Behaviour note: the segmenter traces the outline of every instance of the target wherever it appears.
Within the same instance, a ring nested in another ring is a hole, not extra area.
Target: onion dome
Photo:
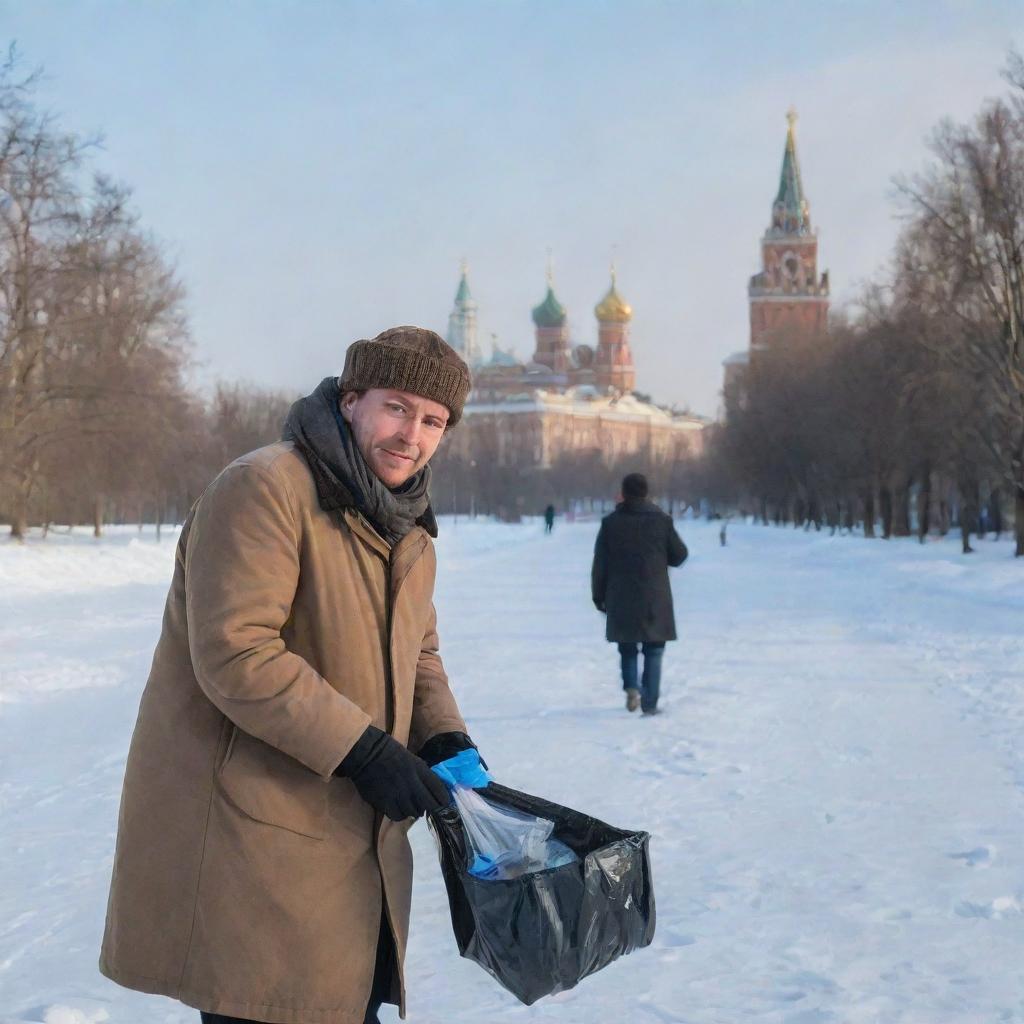
[[[554,294],[550,281],[549,282],[547,292],[543,301],[532,310],[532,318],[535,325],[542,328],[548,328],[561,327],[566,322],[566,311]]]
[[[616,289],[616,277],[614,266],[611,271],[611,285],[608,292],[595,308],[595,314],[599,322],[607,323],[611,322],[624,323],[629,322],[632,318],[632,308],[619,294]]]

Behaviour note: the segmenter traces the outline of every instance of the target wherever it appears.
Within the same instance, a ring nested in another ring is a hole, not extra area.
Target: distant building
[[[818,274],[818,237],[811,224],[809,204],[804,193],[795,144],[796,112],[791,110],[787,115],[788,127],[778,191],[772,207],[771,222],[761,242],[762,269],[750,278],[748,289],[750,336],[748,350],[732,354],[724,362],[726,392],[731,392],[756,353],[774,344],[783,343],[787,334],[826,330],[829,306],[829,272]]]
[[[465,408],[466,431],[456,431],[452,437],[453,452],[473,459],[484,451],[500,466],[550,468],[562,455],[599,455],[609,465],[634,456],[642,466],[665,465],[697,455],[702,451],[702,434],[707,422],[699,417],[677,414],[631,395],[600,395],[587,384],[561,392],[535,388],[491,402],[472,401]]]
[[[700,454],[705,419],[659,406],[634,394],[636,375],[630,340],[631,307],[618,292],[614,267],[608,291],[596,305],[597,347],[571,341],[566,310],[557,297],[549,270],[545,296],[533,310],[534,348],[530,361],[524,363],[496,344],[488,361],[473,365],[473,389],[464,411],[465,429],[454,432],[451,452],[471,460],[484,449],[501,466],[548,468],[566,453],[597,454],[609,464],[634,455],[647,465],[666,463]],[[466,353],[464,303],[470,291],[464,270],[450,323],[449,342]],[[475,331],[475,303],[472,322]]]

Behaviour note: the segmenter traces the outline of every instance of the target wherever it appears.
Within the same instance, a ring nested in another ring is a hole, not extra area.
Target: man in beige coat
[[[470,384],[467,366],[437,334],[420,328],[400,327],[349,347],[341,379],[329,378],[290,410],[283,440],[235,460],[206,489],[183,526],[161,635],[144,692],[127,762],[100,970],[121,985],[173,997],[199,1009],[206,1024],[239,1020],[288,1024],[360,1024],[376,1021],[381,1002],[405,1003],[403,972],[413,871],[407,832],[415,818],[446,801],[446,790],[428,766],[472,745],[440,660],[433,602],[436,523],[429,504],[429,460],[446,431],[459,420]]]

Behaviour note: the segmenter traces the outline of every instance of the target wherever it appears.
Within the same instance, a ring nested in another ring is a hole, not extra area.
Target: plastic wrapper
[[[493,783],[475,793],[497,808],[552,823],[548,839],[563,845],[576,856],[569,862],[537,870],[527,870],[509,878],[478,877],[469,870],[478,853],[456,806],[444,808],[427,817],[437,843],[450,906],[453,929],[460,953],[480,965],[525,1004],[572,987],[621,956],[651,943],[655,928],[655,906],[648,849],[649,833],[616,828],[588,815]]]
[[[495,880],[511,879],[524,874],[559,866],[578,860],[577,856],[567,845],[552,837],[555,822],[514,808],[498,806],[470,787],[456,786],[452,793],[460,818],[467,847],[468,870],[473,876]]]

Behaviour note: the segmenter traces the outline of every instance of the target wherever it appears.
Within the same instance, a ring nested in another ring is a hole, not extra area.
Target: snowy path
[[[986,543],[972,561],[960,558],[953,543],[882,543],[733,525],[728,549],[719,549],[715,526],[681,523],[693,557],[674,577],[681,641],[665,655],[664,716],[646,720],[623,711],[613,650],[589,601],[588,571],[595,524],[559,525],[551,538],[535,527],[461,523],[442,527],[438,600],[443,652],[473,734],[499,780],[651,833],[659,920],[655,943],[561,995],[525,1009],[455,951],[432,841],[421,824],[412,833],[418,861],[409,967],[410,1021],[426,1024],[544,1020],[578,1024],[687,1022],[691,1024],[939,1024],[1024,1023],[1024,736],[1024,567],[1009,557],[1009,545]],[[130,543],[130,532],[98,546],[78,539],[0,548],[0,1022],[194,1024],[198,1016],[173,1002],[119,990],[95,972],[123,759],[159,622],[173,544]]]

